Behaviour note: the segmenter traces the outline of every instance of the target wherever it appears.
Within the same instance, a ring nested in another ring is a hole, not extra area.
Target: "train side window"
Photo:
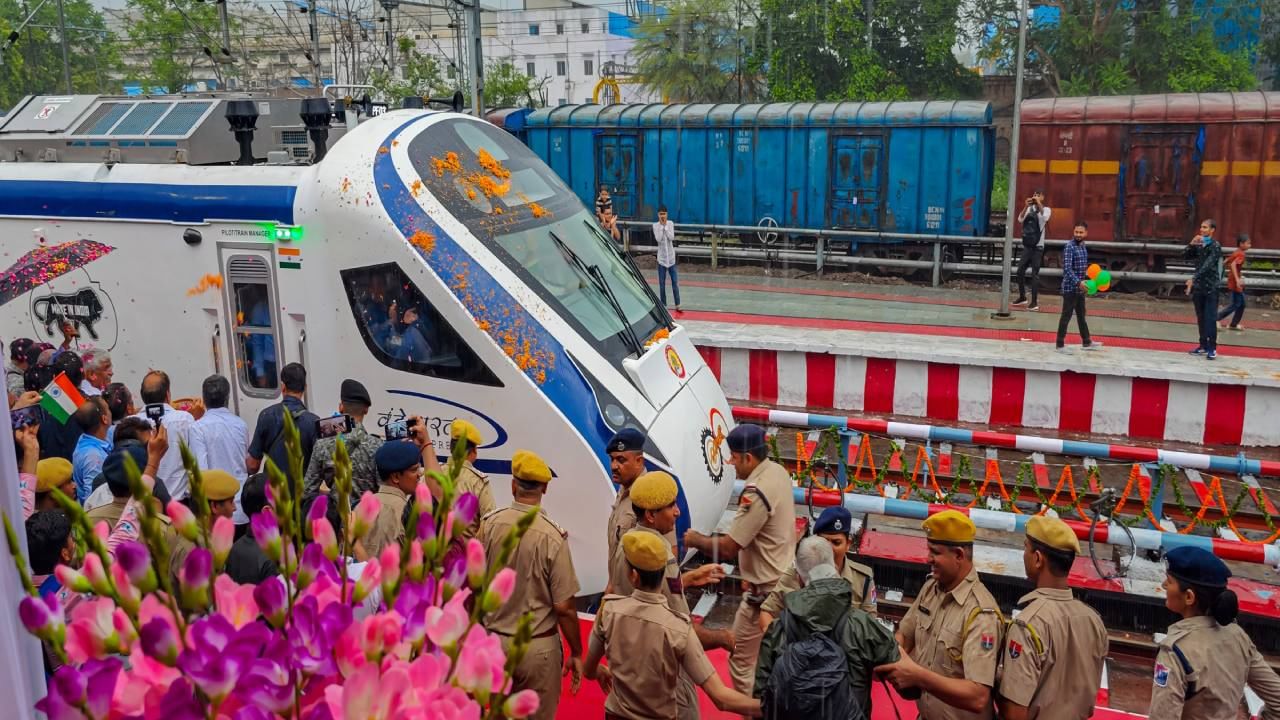
[[[231,310],[234,316],[234,348],[237,370],[244,391],[249,395],[272,397],[278,393],[279,377],[276,327],[274,320],[270,267],[265,259],[257,256],[233,256],[228,263]]]
[[[501,382],[431,304],[399,267],[392,263],[340,271],[343,284],[358,327],[367,347],[380,362],[395,369],[444,379],[483,385],[501,386]]]

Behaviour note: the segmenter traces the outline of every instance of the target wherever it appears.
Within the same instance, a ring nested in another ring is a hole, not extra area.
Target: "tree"
[[[739,14],[730,0],[674,0],[641,24],[631,52],[637,63],[638,75],[645,88],[671,102],[725,102],[739,99],[739,82],[742,87],[741,100],[750,101],[761,94],[755,76],[748,74]]]
[[[204,52],[206,48],[217,56],[221,45],[218,12],[214,4],[189,0],[128,0],[129,18],[129,43],[132,51],[146,55],[149,65],[132,79],[140,81],[146,91],[160,87],[164,92],[179,93],[192,83],[196,66],[210,65],[221,86],[225,86],[228,65],[211,62]]]
[[[1247,42],[1240,42],[1234,48],[1216,36],[1215,21],[1230,20],[1256,25],[1257,19],[1274,0],[1245,0],[1211,16],[1195,8],[1190,0],[1048,0],[1033,7],[1028,30],[1026,69],[1029,77],[1037,78],[1051,95],[1100,95],[1141,93],[1236,91],[1257,88],[1253,65],[1256,49]],[[969,8],[970,37],[980,43],[982,56],[1010,73],[1015,64],[1018,29],[1016,0],[978,0]]]
[[[509,59],[491,63],[487,67],[484,78],[484,87],[485,105],[492,108],[523,106],[532,107],[546,102],[539,102],[541,86],[547,82],[549,78],[537,80],[518,70]]]
[[[422,97],[441,96],[452,93],[455,89],[445,79],[442,74],[439,61],[433,56],[421,53],[412,39],[407,37],[401,37],[397,39],[398,51],[397,63],[402,70],[402,77],[398,78],[381,68],[370,73],[369,82],[386,101],[394,106],[407,97]]]
[[[875,0],[870,34],[864,0],[764,0],[762,7],[767,40],[764,53],[770,96],[776,100],[796,101],[881,100],[974,96],[980,91],[980,78],[960,65],[951,51],[957,40],[959,0]]]
[[[24,96],[32,94],[55,94],[65,92],[60,41],[57,33],[58,17],[56,3],[50,2],[42,7],[14,44],[0,59],[0,108],[8,109]],[[118,93],[120,89],[114,78],[120,66],[119,48],[115,38],[106,28],[104,18],[89,0],[66,0],[64,6],[68,27],[68,56],[74,91],[80,93]],[[35,6],[20,0],[0,0],[0,38],[7,37]]]

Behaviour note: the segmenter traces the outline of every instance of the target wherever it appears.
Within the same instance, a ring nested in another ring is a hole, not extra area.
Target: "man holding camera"
[[[1030,198],[1026,198],[1025,205],[1018,218],[1022,226],[1023,251],[1017,270],[1017,277],[1019,292],[1018,299],[1011,304],[1015,306],[1027,305],[1026,286],[1026,273],[1029,267],[1031,271],[1031,299],[1027,310],[1038,311],[1038,275],[1042,265],[1047,225],[1052,212],[1045,202],[1043,190],[1037,189]]]
[[[363,384],[353,379],[345,379],[341,384],[337,419],[347,419],[339,433],[330,434],[322,428],[306,469],[304,489],[304,503],[319,495],[333,490],[335,473],[333,457],[338,438],[342,438],[351,462],[352,482],[351,502],[356,503],[364,492],[378,492],[379,478],[374,458],[377,451],[383,444],[383,439],[367,432],[362,424],[371,406],[371,397]],[[332,418],[321,421],[321,425],[328,425]]]

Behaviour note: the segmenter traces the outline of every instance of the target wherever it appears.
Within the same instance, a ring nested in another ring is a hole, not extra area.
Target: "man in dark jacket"
[[[789,642],[803,640],[811,635],[831,633],[837,621],[844,617],[844,628],[837,636],[848,661],[849,679],[854,697],[860,702],[850,716],[853,720],[864,720],[871,717],[871,696],[872,671],[876,666],[899,661],[898,645],[890,632],[864,611],[851,606],[852,588],[835,567],[832,546],[823,538],[814,536],[803,540],[796,550],[796,567],[803,587],[784,596],[785,613],[772,623],[763,638],[755,677],[754,690],[758,698],[767,686],[775,664]],[[802,633],[800,637],[786,638],[784,628],[784,619],[789,613]]]
[[[226,564],[226,573],[237,583],[260,583],[280,573],[275,563],[270,560],[257,542],[252,532],[246,532],[233,543]],[[248,478],[241,492],[241,506],[245,514],[250,518],[263,511],[267,504],[266,489],[266,477],[264,473],[257,473]]]
[[[306,387],[306,371],[300,363],[289,363],[282,370],[280,376],[283,387],[281,402],[263,409],[260,413],[250,441],[246,463],[248,473],[252,474],[264,469],[263,457],[268,455],[283,472],[289,473],[288,456],[284,439],[284,414],[289,413],[298,429],[302,448],[302,473],[306,472],[317,437],[318,416],[308,410],[304,402]]]
[[[1187,291],[1191,296],[1195,311],[1199,333],[1199,345],[1189,352],[1194,355],[1206,355],[1209,360],[1216,359],[1218,295],[1222,274],[1221,247],[1215,242],[1216,224],[1211,218],[1201,222],[1199,233],[1191,241],[1184,251],[1184,258],[1194,263],[1194,273],[1192,279],[1187,281]]]

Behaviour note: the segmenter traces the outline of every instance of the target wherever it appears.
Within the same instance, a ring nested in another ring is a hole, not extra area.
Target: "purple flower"
[[[194,548],[187,557],[179,573],[180,594],[184,604],[188,607],[195,609],[203,609],[209,605],[209,587],[213,561],[213,557],[209,550],[202,548]]]
[[[268,509],[253,516],[251,520],[251,528],[256,541],[270,560],[279,564],[281,560],[283,550],[279,527],[275,515]]]
[[[304,550],[297,574],[297,581],[299,588],[305,589],[321,575],[326,575],[336,582],[338,578],[337,571],[333,563],[326,557],[324,549],[319,543],[308,543]]]
[[[451,596],[453,591],[462,587],[466,577],[467,571],[466,553],[461,545],[451,544],[445,555],[443,562],[443,574],[442,579],[445,585],[445,592]]]
[[[206,714],[202,706],[196,699],[192,683],[187,678],[180,678],[171,684],[161,701],[160,716],[168,720],[206,720]]]
[[[22,623],[29,633],[44,640],[52,641],[61,633],[64,637],[66,630],[65,619],[56,593],[49,593],[42,597],[24,596],[19,605],[19,615]]]
[[[144,544],[134,541],[127,541],[120,544],[115,551],[115,562],[122,567],[129,579],[138,589],[140,593],[144,595],[153,591],[159,584],[151,562],[149,551]]]
[[[254,660],[247,673],[243,675],[236,688],[236,694],[248,706],[256,707],[272,713],[282,714],[292,706],[294,700],[293,687],[288,669],[276,658],[284,657],[282,651],[273,652],[269,647],[264,657]],[[274,719],[276,715],[263,713],[260,717]]]
[[[182,652],[179,662],[180,669],[209,698],[219,702],[227,696],[258,655],[272,632],[260,623],[250,623],[237,631],[227,618],[215,614],[203,617],[190,627],[190,646]]]
[[[328,498],[326,495],[319,495],[309,508],[307,519],[307,525],[310,525],[313,521],[326,517]]]
[[[78,668],[70,665],[59,668],[49,685],[47,696],[35,705],[36,709],[46,713],[51,720],[86,717],[79,708],[83,708],[91,720],[103,719],[107,717],[118,674],[123,664],[116,657],[104,660],[90,660]]]
[[[434,539],[436,532],[436,527],[433,515],[429,513],[424,513],[419,516],[416,532],[417,539],[424,540]]]
[[[474,520],[478,512],[478,499],[473,493],[464,493],[455,500],[451,512],[454,518],[453,530],[454,536],[460,536]]]
[[[339,603],[332,603],[320,612],[318,603],[313,596],[306,596],[294,606],[288,637],[291,653],[290,663],[292,667],[308,675],[330,675],[337,671],[333,656],[333,647],[339,636],[352,622],[352,612],[350,607]]]
[[[155,660],[171,667],[176,664],[180,650],[177,635],[172,625],[163,618],[154,618],[142,626],[140,633],[140,639],[142,650],[146,655]]]
[[[273,627],[280,628],[284,623],[288,607],[287,590],[282,579],[276,576],[267,579],[257,585],[253,592],[253,598],[262,614]]]

